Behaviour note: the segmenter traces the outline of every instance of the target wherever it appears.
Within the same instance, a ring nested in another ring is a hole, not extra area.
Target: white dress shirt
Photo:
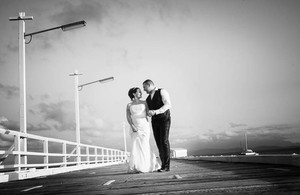
[[[169,93],[168,94],[167,90],[163,89],[161,89],[161,93],[162,101],[164,105],[160,108],[157,110],[155,110],[155,114],[158,115],[156,114],[161,114],[165,112],[166,111],[171,108],[171,103]],[[159,88],[155,88],[154,92],[152,93],[151,94],[151,99],[152,99],[155,93],[158,89]]]

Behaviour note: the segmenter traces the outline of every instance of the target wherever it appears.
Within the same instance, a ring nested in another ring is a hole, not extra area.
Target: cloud
[[[295,128],[291,125],[285,124],[280,124],[276,125],[270,125],[255,127],[250,127],[246,129],[248,131],[258,133],[263,133],[263,134],[271,132],[278,132],[278,133],[286,131],[284,130],[289,130]]]
[[[14,137],[10,135],[2,134],[0,134],[0,147],[6,147],[11,146],[12,142],[13,144],[14,138]],[[0,119],[0,128],[7,129],[9,129],[5,126],[8,124],[8,119],[5,117],[1,116]]]
[[[203,139],[204,137],[207,142],[221,142],[230,140],[234,138],[235,137],[239,136],[240,134],[237,133],[233,131],[225,130],[225,131],[214,133],[208,133],[201,135],[201,133],[198,137]]]
[[[279,124],[275,125],[271,125],[256,127],[250,127],[245,130],[247,130],[247,134],[250,134],[256,136],[257,139],[265,139],[273,137],[273,139],[279,139],[290,142],[295,143],[300,143],[300,124]]]
[[[3,116],[1,117],[0,118],[0,127],[4,129],[6,129],[18,131],[20,128],[19,123],[16,121],[12,121],[7,119],[7,118]]]
[[[157,8],[157,11],[159,15],[160,19],[166,23],[173,20],[181,20],[186,18],[190,14],[190,10],[189,5],[185,2],[183,3],[179,1],[180,2],[170,1],[153,1],[154,5],[153,5],[150,7],[155,6],[152,8]]]
[[[87,105],[83,105],[80,109],[80,119],[81,117],[80,123],[80,127],[81,133],[85,140],[96,140],[101,137],[106,137],[108,133],[113,134],[112,129],[113,125],[102,119],[99,115],[98,110],[92,107]]]
[[[69,132],[73,132],[72,139],[75,138],[75,121],[74,102],[65,100],[63,101],[51,102],[47,102],[47,101],[38,104],[34,107],[30,109],[29,113],[32,114],[34,118],[37,122],[30,121],[27,125],[27,132],[30,133],[34,132],[47,137],[49,136],[52,137],[69,140],[70,138]],[[118,147],[122,147],[123,143],[119,143],[119,140],[123,137],[122,130],[122,125],[116,125],[112,122],[108,122],[101,117],[101,115],[97,109],[91,106],[87,105],[82,105],[80,108],[80,119],[81,141],[88,144],[97,145],[101,144],[101,146],[112,147],[117,143]],[[5,117],[0,117],[0,127],[4,129],[19,131],[20,127],[19,125],[19,121],[15,121],[9,120]],[[4,146],[9,145],[10,141],[6,137],[0,140],[5,141]],[[45,96],[46,100],[50,97]],[[52,134],[56,131],[55,135]],[[104,140],[103,138],[109,138]],[[28,118],[31,119],[30,115]]]
[[[71,130],[75,130],[75,119],[74,102],[65,100],[64,101],[52,102],[44,102],[40,103],[34,108],[30,109],[30,113],[36,116],[41,116],[42,123],[38,123],[38,125],[32,125],[27,129],[36,130],[47,130],[54,129],[60,131]],[[81,132],[87,135],[92,136],[96,136],[101,135],[101,130],[108,129],[111,125],[104,121],[99,115],[97,109],[87,105],[81,105],[80,110],[80,126]],[[48,96],[45,96],[45,100],[49,98]]]
[[[106,126],[104,121],[99,117],[97,113],[97,109],[96,109],[93,107],[87,105],[83,105],[80,109],[80,115],[82,120],[81,121],[81,129],[85,130],[92,129],[102,129]]]
[[[105,3],[101,3],[98,1],[86,1],[82,0],[79,4],[75,4],[67,1],[62,2],[61,5],[62,7],[60,11],[51,17],[52,21],[53,21],[59,24],[64,23],[68,23],[73,22],[84,19],[84,20],[93,21],[99,21],[101,22],[103,17],[107,14],[104,4]]]
[[[1,117],[0,118],[0,128],[16,131],[20,131],[20,126],[19,121],[9,120],[5,117],[3,116]],[[28,125],[27,123],[27,129],[28,131],[45,130],[49,129],[49,126],[46,124],[44,124],[42,123],[35,126],[35,125],[29,123]]]
[[[19,88],[15,86],[7,86],[0,83],[0,95],[1,95],[8,99],[14,98],[19,96]]]
[[[60,1],[53,10],[54,10],[48,18],[51,23],[53,23],[54,26],[66,24],[78,21],[85,20],[88,24],[92,21],[101,22],[103,17],[103,14],[104,16],[106,12],[105,10],[100,3],[101,2],[89,0],[90,1],[82,1],[84,0],[78,2],[72,1]],[[51,35],[45,34],[39,34],[39,36],[36,36],[32,38],[40,41],[40,46],[44,49],[46,50],[53,49],[53,39]],[[60,34],[56,34],[56,39],[62,35]],[[27,38],[26,41],[29,41],[29,38]]]
[[[58,101],[60,102],[52,103],[42,103],[38,104],[38,108],[34,112],[36,113],[40,113],[45,121],[44,123],[40,123],[38,127],[39,128],[45,129],[49,129],[49,127],[51,127],[57,130],[62,131],[66,130],[75,129],[75,124],[74,107],[74,103],[70,101]]]
[[[4,58],[5,60],[5,58],[3,54],[1,52],[0,55],[0,66],[4,66],[5,62]]]
[[[8,119],[6,117],[2,116],[0,118],[0,124],[3,122],[8,121]]]
[[[0,147],[7,147],[11,146],[14,140],[14,137],[10,135],[0,134]]]
[[[40,123],[36,125],[30,124],[29,124],[27,129],[29,130],[27,131],[39,131],[50,130],[52,129],[50,125],[46,123]]]
[[[49,100],[50,99],[50,95],[48,94],[45,94],[41,95],[41,100],[44,101]]]
[[[6,49],[7,49],[6,51],[2,50],[2,52],[0,49],[0,66],[4,66],[7,62],[9,58],[9,53],[17,53],[18,49],[18,47],[16,46],[12,46],[15,44],[13,43],[9,44],[8,44]]]
[[[239,127],[245,127],[248,125],[244,124],[240,124],[231,122],[229,123],[230,127],[234,128]]]
[[[51,16],[50,20],[60,25],[66,23],[68,23],[84,19],[87,23],[94,22],[100,24],[105,33],[111,36],[123,36],[128,29],[128,21],[135,20],[133,22],[142,21],[145,26],[161,23],[165,26],[168,25],[168,26],[177,24],[181,25],[189,18],[191,13],[189,4],[185,3],[169,1],[102,1],[90,0],[88,1],[82,0],[78,2],[62,2],[60,3],[56,13]]]
[[[11,52],[17,53],[19,48],[19,46],[14,43],[11,43],[7,45],[7,49]]]

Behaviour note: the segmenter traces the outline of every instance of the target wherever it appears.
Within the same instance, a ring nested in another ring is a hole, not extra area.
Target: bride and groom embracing
[[[129,90],[128,94],[131,100],[126,109],[127,120],[132,130],[131,134],[132,146],[129,163],[128,172],[133,173],[158,171],[159,172],[170,171],[170,155],[169,132],[171,121],[170,112],[171,104],[168,92],[164,89],[158,89],[150,79],[143,82],[143,89],[148,95],[146,101],[141,100],[142,92],[140,88],[136,87]],[[149,120],[150,116],[155,141],[158,149],[161,162],[161,166],[157,160],[155,155],[150,146],[150,125]]]

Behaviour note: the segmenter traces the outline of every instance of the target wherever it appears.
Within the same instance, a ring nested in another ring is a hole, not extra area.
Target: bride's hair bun
[[[128,95],[130,98],[131,99],[135,98],[134,97],[134,95],[132,94],[136,93],[139,88],[138,87],[134,87],[130,89],[129,88]]]

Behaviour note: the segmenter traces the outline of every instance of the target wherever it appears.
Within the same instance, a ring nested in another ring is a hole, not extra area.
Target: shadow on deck
[[[0,193],[3,194],[273,194],[299,194],[300,190],[300,167],[277,165],[237,163],[214,162],[191,160],[172,159],[171,166],[171,171],[162,173],[157,172],[138,174],[128,174],[126,164],[84,170],[49,176],[19,181],[14,181],[0,184]]]

